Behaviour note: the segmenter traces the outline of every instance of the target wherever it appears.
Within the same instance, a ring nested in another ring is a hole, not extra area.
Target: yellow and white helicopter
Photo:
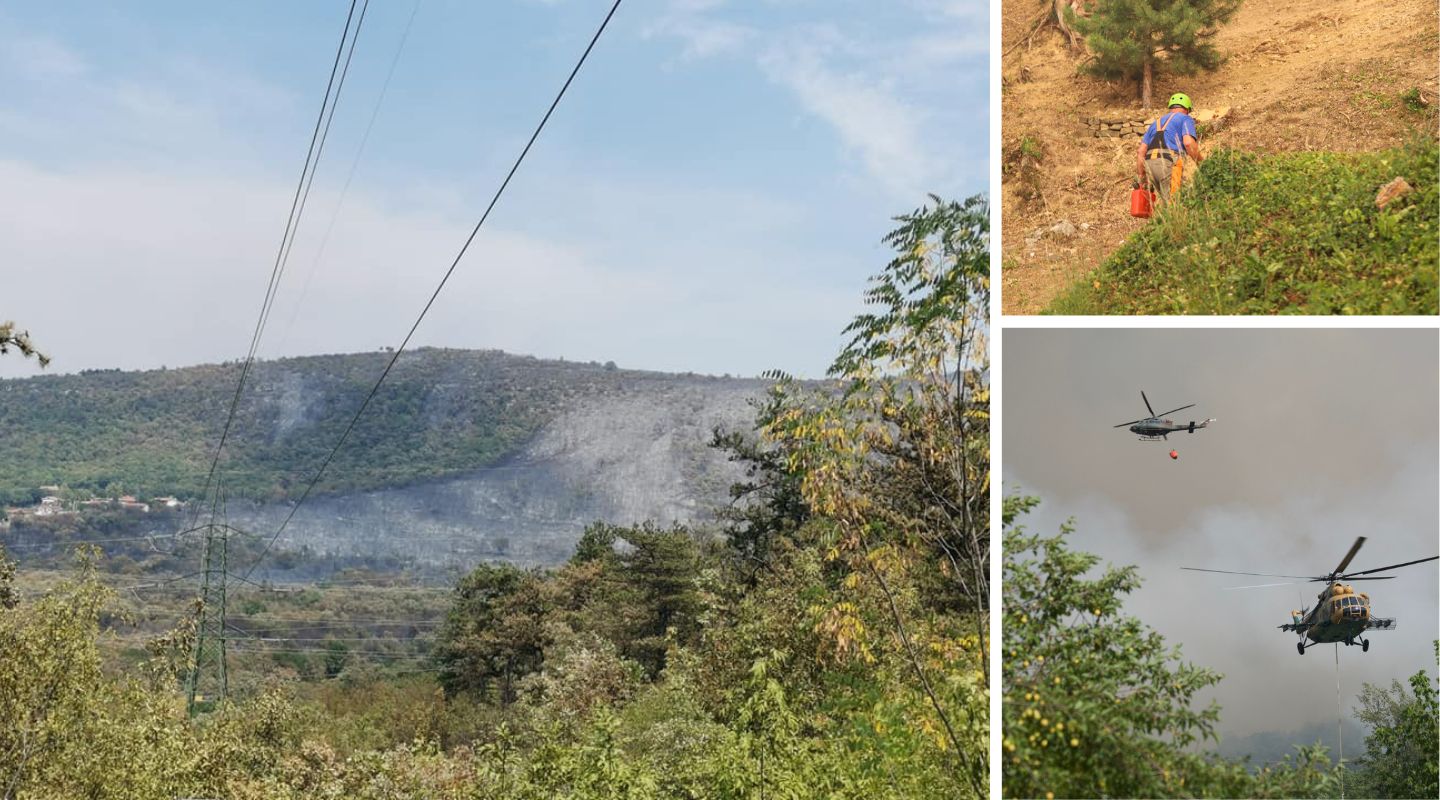
[[[1360,637],[1367,630],[1393,630],[1397,620],[1372,616],[1369,594],[1355,592],[1352,587],[1341,582],[1347,580],[1373,580],[1390,579],[1395,576],[1376,576],[1372,574],[1436,560],[1438,556],[1372,569],[1347,573],[1343,572],[1366,540],[1364,536],[1358,538],[1337,567],[1330,574],[1318,576],[1295,576],[1184,567],[1185,570],[1245,575],[1290,578],[1308,582],[1323,582],[1327,586],[1318,594],[1318,602],[1314,607],[1291,612],[1293,622],[1278,626],[1281,630],[1298,632],[1300,639],[1296,647],[1301,655],[1313,644],[1342,642],[1348,646],[1359,644],[1364,652],[1368,652],[1369,641]],[[1287,582],[1234,588],[1256,588],[1294,583]]]

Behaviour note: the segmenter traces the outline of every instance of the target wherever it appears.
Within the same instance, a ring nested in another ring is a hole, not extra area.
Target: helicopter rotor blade
[[[1440,556],[1434,556],[1422,559],[1419,559],[1414,561],[1346,574],[1336,575],[1337,579],[1351,579],[1355,576],[1362,576],[1377,572],[1385,571],[1411,565],[1440,559]],[[1366,578],[1357,578],[1360,579],[1368,579]],[[1370,579],[1378,579],[1376,578],[1367,578]]]
[[[1299,582],[1293,581],[1285,581],[1287,582],[1282,582],[1262,584],[1230,587],[1223,587],[1225,591],[1234,590],[1261,588],[1291,585],[1295,585]]]
[[[1337,567],[1331,573],[1337,575],[1342,573],[1362,546],[1367,538],[1363,536],[1359,536]]]
[[[1246,575],[1266,577],[1277,577],[1295,579],[1301,581],[1306,581],[1317,580],[1312,576],[1299,576],[1264,573],[1245,572],[1198,568],[1182,567],[1182,570],[1210,572],[1214,573]]]
[[[1178,411],[1183,410],[1194,407],[1197,404],[1191,404],[1184,406],[1164,412],[1155,416],[1159,417],[1163,417],[1169,414],[1174,413]]]
[[[1112,426],[1116,428],[1125,427],[1144,421],[1142,420],[1136,420]]]

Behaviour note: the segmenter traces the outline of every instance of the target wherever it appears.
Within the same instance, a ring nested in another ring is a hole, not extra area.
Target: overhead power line
[[[428,661],[429,656],[410,653],[389,653],[380,651],[334,650],[327,648],[286,648],[252,647],[237,646],[233,648],[233,652],[251,654],[288,653],[342,654],[359,658],[378,658],[399,660]]]
[[[324,630],[333,630],[350,631],[375,628],[413,627],[418,628],[435,626],[440,622],[397,623],[322,624],[298,622],[289,627],[242,628],[232,625],[230,629],[241,631],[249,635],[264,637],[299,631]]]
[[[268,553],[315,487],[367,408],[445,286],[508,186],[621,4],[622,0],[616,0],[599,26],[499,187],[401,343],[394,351],[386,366],[334,446],[325,459],[260,555],[249,567],[243,577],[247,579]]]
[[[300,292],[293,305],[290,317],[281,336],[282,343],[288,339],[328,245],[364,152],[404,50],[420,6],[420,0],[414,0],[411,12],[392,58],[386,75],[357,149],[352,159],[337,201],[306,275]]]
[[[259,336],[253,341],[250,356],[251,361],[258,355],[260,342],[274,306],[275,298],[287,267],[299,229],[299,222],[305,211],[328,135],[337,108],[340,95],[343,90],[358,39],[368,8],[369,0],[364,1],[353,37],[350,42],[335,90],[335,96],[328,111],[315,155],[315,161],[305,185],[295,217],[295,226],[290,230],[288,244],[283,245],[283,254],[270,296],[263,310]]]
[[[307,621],[303,618],[284,617],[269,615],[241,616],[238,621],[245,622],[255,621],[269,624],[292,623],[300,625],[312,626],[323,624],[347,625],[356,623],[393,625],[414,624],[437,624],[444,621],[438,618],[402,619],[367,618],[356,617],[352,618],[341,618],[329,617],[312,621]]]
[[[349,40],[351,56],[368,1],[362,7],[360,20],[355,20],[356,0],[351,0],[341,39],[336,50],[321,107],[314,125],[305,160],[295,190],[285,226],[262,304],[224,425],[200,497],[201,503],[210,496],[220,458],[232,427],[246,380],[253,365],[255,355],[283,270],[283,264],[303,209],[302,196],[308,192],[307,185],[311,181],[323,147],[324,137],[328,135],[327,108],[332,118],[334,105],[338,104],[339,90],[343,85],[343,74],[338,85],[336,76],[340,74],[342,56]],[[192,527],[198,522],[200,510],[197,502],[191,523]],[[354,36],[350,36],[352,21],[356,22]],[[345,58],[345,68],[348,72],[349,59]],[[212,518],[215,504],[211,503]]]

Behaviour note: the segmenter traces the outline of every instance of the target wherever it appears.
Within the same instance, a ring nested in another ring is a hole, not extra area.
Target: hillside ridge
[[[501,462],[519,452],[547,424],[585,403],[655,392],[668,385],[734,386],[758,392],[763,381],[619,369],[616,365],[540,359],[495,351],[423,348],[403,355],[316,489],[321,495],[376,490],[460,475]],[[0,503],[37,502],[43,486],[60,486],[74,496],[198,496],[227,412],[241,364],[229,363],[131,372],[101,370],[0,381]],[[388,359],[386,352],[306,356],[257,362],[251,372],[222,461],[222,476],[232,497],[263,502],[282,501],[297,494],[336,441]]]

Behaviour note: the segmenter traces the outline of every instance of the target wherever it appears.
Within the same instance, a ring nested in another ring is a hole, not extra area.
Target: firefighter
[[[1193,108],[1190,98],[1185,93],[1176,93],[1170,96],[1167,113],[1150,125],[1137,148],[1136,170],[1140,178],[1158,197],[1158,205],[1163,207],[1174,193],[1178,192],[1185,172],[1184,166],[1187,156],[1198,166],[1202,159],[1198,148],[1196,124],[1190,115]]]

